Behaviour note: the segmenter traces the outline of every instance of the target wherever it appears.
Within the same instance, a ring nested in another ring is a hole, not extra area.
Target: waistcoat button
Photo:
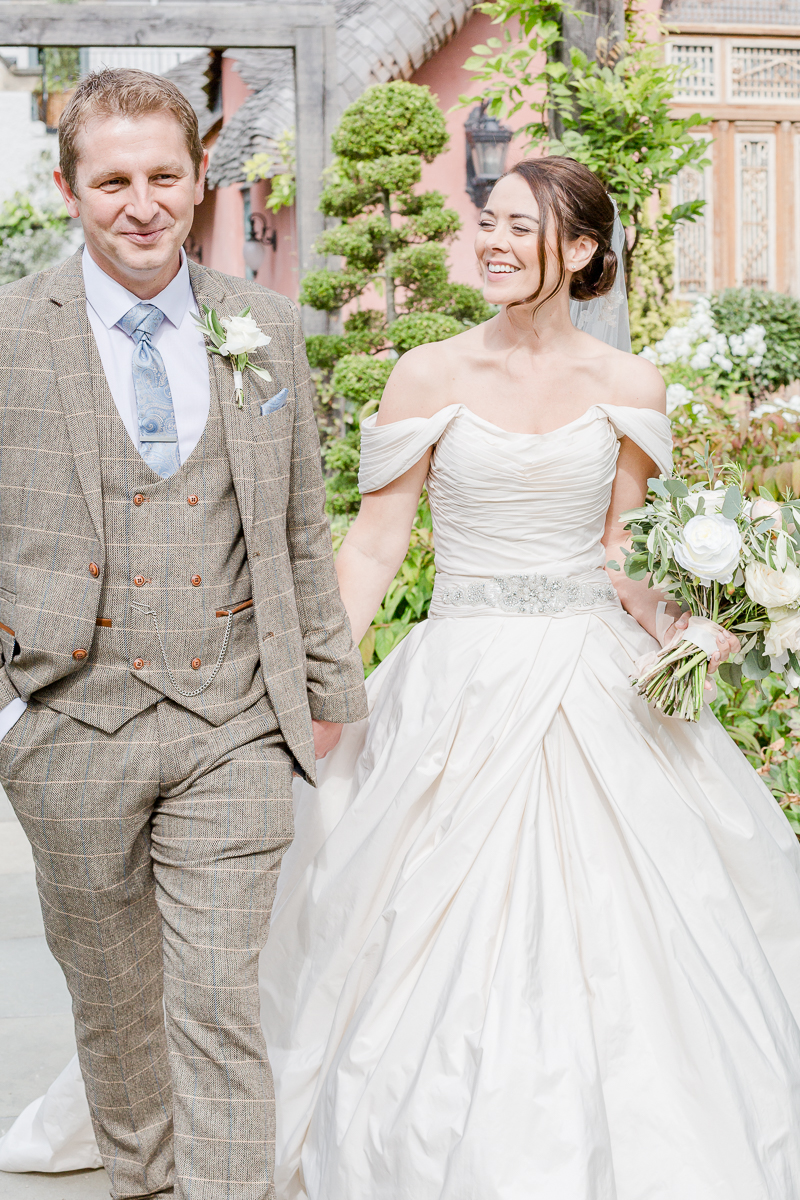
[[[194,658],[191,663],[192,670],[197,670],[201,667],[202,663],[200,658]]]
[[[89,571],[92,577],[96,578],[99,576],[100,572],[99,568],[97,564],[92,561],[89,565]]]
[[[82,661],[88,657],[88,650],[81,648],[77,648],[72,653],[72,657],[77,661]]]
[[[197,587],[201,585],[202,579],[200,575],[193,575],[191,578],[191,582],[192,586]]]
[[[142,505],[145,501],[145,496],[139,493],[136,493],[133,498],[133,504],[138,507]]]
[[[144,661],[138,658],[133,661],[133,667],[137,670],[141,670],[144,666]]]
[[[190,495],[187,499],[187,503],[191,506],[197,505],[199,501],[198,495]]]
[[[142,575],[138,575],[134,577],[134,583],[136,587],[141,587],[145,585],[145,579]]]

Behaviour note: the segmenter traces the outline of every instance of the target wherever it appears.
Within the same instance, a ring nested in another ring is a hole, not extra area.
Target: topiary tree
[[[357,481],[360,418],[377,405],[395,359],[416,345],[447,339],[493,314],[478,289],[449,281],[446,246],[460,229],[461,221],[438,191],[417,191],[423,162],[430,162],[444,149],[448,139],[444,118],[428,88],[403,82],[372,86],[346,110],[332,138],[335,155],[320,202],[323,213],[342,222],[325,233],[318,244],[320,253],[343,260],[339,267],[310,272],[302,282],[300,302],[330,314],[355,303],[341,334],[312,336],[307,341],[310,364],[317,370],[321,430],[327,475],[329,510],[334,517],[352,518],[359,506]]]
[[[303,280],[300,302],[331,314],[360,299],[373,287],[383,299],[383,312],[373,308],[353,313],[344,323],[344,335],[312,337],[309,351],[315,365],[328,369],[345,353],[374,353],[391,347],[401,354],[414,345],[452,335],[469,325],[487,319],[491,311],[476,288],[449,282],[446,246],[462,225],[456,211],[445,207],[445,197],[437,191],[417,192],[423,162],[432,162],[449,141],[444,118],[428,88],[400,81],[372,86],[345,111],[333,136],[334,161],[319,206],[327,216],[340,219],[341,225],[326,232],[318,244],[319,253],[344,259],[342,268],[311,271]]]

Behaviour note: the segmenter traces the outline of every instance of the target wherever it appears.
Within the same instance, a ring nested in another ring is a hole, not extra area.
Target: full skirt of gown
[[[669,422],[657,412],[598,404],[574,422],[543,436],[508,433],[459,405],[425,419],[362,426],[362,492],[383,487],[434,445],[428,483],[436,549],[437,578],[430,619],[414,629],[368,680],[370,718],[344,730],[339,747],[322,763],[318,790],[297,783],[296,838],[284,861],[262,972],[262,1012],[277,1098],[276,1192],[280,1200],[790,1200],[800,1197],[800,854],[794,833],[767,788],[708,710],[695,725],[661,717],[630,686],[636,661],[656,644],[621,607],[605,573],[602,537],[621,437],[632,437],[665,472],[671,471]]]
[[[651,638],[622,610],[611,608],[581,616],[444,618],[418,626],[369,679],[370,720],[345,728],[340,745],[323,765],[319,790],[297,785],[297,838],[284,863],[270,940],[262,960],[263,1016],[278,1100],[277,1194],[289,1200],[769,1200],[800,1196],[800,858],[795,836],[770,793],[707,709],[696,727],[656,715],[629,685],[634,659],[652,648]]]

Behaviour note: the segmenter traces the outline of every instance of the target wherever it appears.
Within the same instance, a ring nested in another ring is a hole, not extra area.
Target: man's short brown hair
[[[81,129],[95,116],[136,117],[159,112],[170,112],[180,124],[194,168],[195,178],[199,177],[204,151],[199,135],[197,118],[192,106],[177,86],[170,79],[132,68],[107,69],[89,74],[81,81],[61,117],[58,128],[60,169],[71,191],[75,194],[78,157],[77,136]]]

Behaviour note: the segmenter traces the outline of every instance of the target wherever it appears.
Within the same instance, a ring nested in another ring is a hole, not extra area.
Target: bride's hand
[[[737,636],[721,626],[717,626],[716,638],[718,649],[711,657],[709,661],[708,673],[712,674],[716,672],[721,663],[725,662],[730,656],[738,653],[741,649],[741,644]],[[685,612],[669,626],[664,635],[663,644],[667,645],[672,639],[681,635],[688,627],[690,616],[689,612]],[[714,684],[707,680],[705,686],[706,690],[714,690]]]

